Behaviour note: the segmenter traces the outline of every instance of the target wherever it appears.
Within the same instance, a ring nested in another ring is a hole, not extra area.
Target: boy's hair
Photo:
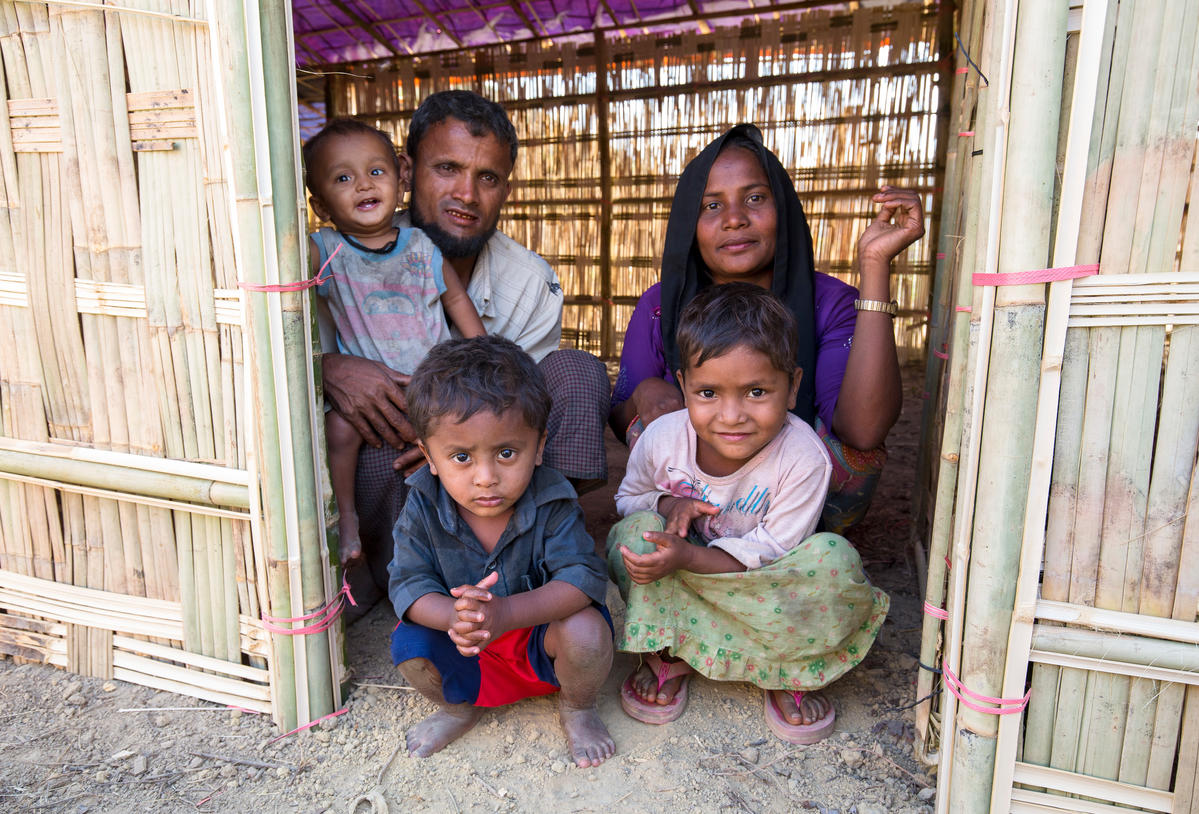
[[[454,118],[464,123],[473,137],[480,137],[490,134],[509,148],[511,165],[515,166],[518,149],[518,139],[513,125],[504,109],[499,104],[471,91],[451,90],[435,93],[424,99],[415,112],[410,123],[405,150],[410,157],[417,158],[419,145],[429,128],[449,118]]]
[[[306,141],[302,148],[302,155],[305,172],[305,184],[311,192],[316,193],[312,188],[309,172],[322,145],[331,138],[362,134],[377,137],[385,146],[393,158],[394,168],[398,177],[400,170],[399,157],[391,137],[384,132],[360,120],[349,117],[340,117],[330,121],[315,135]]]
[[[451,415],[458,423],[485,409],[499,416],[511,409],[518,409],[527,425],[541,433],[545,433],[551,401],[543,376],[532,358],[515,343],[499,336],[489,335],[465,339],[452,339],[434,346],[414,372],[406,391],[409,420],[420,439],[426,439],[437,420]]]
[[[721,356],[738,346],[745,346],[767,356],[774,368],[789,374],[794,374],[798,339],[798,331],[795,318],[779,299],[766,289],[745,281],[709,286],[699,292],[681,312],[677,335],[680,363],[684,372],[713,358]]]

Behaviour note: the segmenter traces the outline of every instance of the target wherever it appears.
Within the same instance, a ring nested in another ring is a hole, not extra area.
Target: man
[[[462,280],[487,332],[513,340],[538,361],[553,399],[543,463],[561,471],[581,492],[607,481],[603,436],[610,390],[603,363],[582,351],[557,349],[560,340],[563,294],[555,273],[544,259],[496,230],[501,208],[508,196],[518,145],[517,135],[505,111],[497,104],[469,91],[444,91],[426,98],[414,115],[401,161],[401,179],[410,191],[409,210],[403,224],[422,228]],[[328,352],[322,356],[324,391],[329,403],[356,428],[365,442],[358,464],[356,495],[365,560],[372,578],[351,572],[353,590],[365,609],[386,592],[392,529],[405,500],[404,474],[419,467],[423,460],[404,412],[406,377],[370,359]]]

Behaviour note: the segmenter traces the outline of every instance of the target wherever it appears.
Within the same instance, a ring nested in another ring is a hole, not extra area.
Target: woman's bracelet
[[[879,300],[867,299],[856,299],[854,302],[854,308],[858,311],[875,311],[885,313],[892,317],[896,316],[898,312],[898,303],[894,299],[889,302]]]

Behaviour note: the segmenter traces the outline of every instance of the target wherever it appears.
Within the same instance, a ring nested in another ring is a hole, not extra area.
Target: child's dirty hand
[[[457,618],[447,632],[463,656],[477,656],[486,646],[503,632],[499,627],[504,605],[504,598],[494,596],[489,589],[498,581],[498,572],[493,572],[475,585],[464,585],[451,589],[450,593],[455,598],[454,609]]]
[[[694,550],[698,548],[679,535],[665,532],[646,531],[642,537],[656,546],[655,550],[646,554],[636,554],[624,545],[620,549],[625,566],[633,582],[639,584],[647,584],[663,578],[679,570],[688,570]]]
[[[658,511],[665,519],[664,532],[684,538],[688,536],[691,524],[694,520],[707,516],[714,516],[720,513],[719,507],[698,499],[669,496],[660,499],[658,505]]]

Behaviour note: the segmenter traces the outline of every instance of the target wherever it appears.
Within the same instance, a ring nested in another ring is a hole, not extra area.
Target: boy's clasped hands
[[[450,589],[450,595],[455,598],[454,609],[457,618],[448,631],[449,637],[463,656],[476,656],[508,629],[503,624],[505,599],[495,597],[489,590],[498,580],[498,572],[493,571],[476,584],[463,585]]]

